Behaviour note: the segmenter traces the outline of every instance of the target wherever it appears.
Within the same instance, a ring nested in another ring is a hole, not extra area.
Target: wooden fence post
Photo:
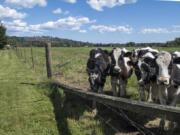
[[[26,54],[26,48],[24,46],[24,59],[25,63],[27,62],[26,59],[27,61]]]
[[[49,79],[52,78],[52,69],[51,56],[51,43],[47,43],[45,44],[45,48],[46,62],[47,76]]]
[[[34,58],[33,53],[33,49],[31,44],[31,56],[32,64],[32,68],[35,69]]]

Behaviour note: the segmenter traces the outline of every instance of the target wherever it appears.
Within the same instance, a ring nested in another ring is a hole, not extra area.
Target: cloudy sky
[[[37,36],[46,35],[59,37],[83,41],[108,43],[111,42],[119,42],[121,43],[133,41],[134,42],[163,42],[174,39],[176,37],[180,37],[180,0],[0,0],[0,19],[6,26],[8,30],[8,35],[25,36]]]

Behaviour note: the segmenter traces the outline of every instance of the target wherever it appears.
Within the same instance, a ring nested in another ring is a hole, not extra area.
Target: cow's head
[[[140,58],[146,54],[146,53],[151,52],[154,56],[157,52],[158,54],[158,50],[154,49],[150,47],[145,47],[147,48],[143,48],[139,49],[139,48],[132,51],[131,56],[132,57],[130,57],[132,62],[135,63],[137,63],[139,59]]]
[[[156,76],[158,69],[156,65],[155,59],[157,58],[150,52],[147,53],[141,57],[138,61],[138,68],[140,69],[140,73],[141,73],[140,79],[138,83],[141,85],[144,85],[151,81],[155,80],[156,78]]]
[[[114,73],[120,73],[121,71],[121,69],[119,65],[120,65],[119,61],[120,62],[119,60],[121,55],[122,50],[119,48],[113,48],[113,49],[110,54],[111,60],[111,71]]]
[[[133,53],[123,48],[122,51],[119,61],[120,65],[121,70],[122,68],[121,75],[122,77],[127,79],[128,78],[132,75],[133,69],[133,63],[130,58],[132,54]]]
[[[157,82],[158,84],[165,85],[169,85],[170,83],[170,73],[172,65],[172,55],[168,52],[163,51],[158,54],[156,59],[156,63],[158,67]]]
[[[98,49],[94,49],[90,51],[89,58],[87,64],[87,72],[89,76],[89,80],[91,88],[93,91],[97,91],[99,86],[103,86],[104,85],[106,73],[110,65],[109,56],[107,51],[105,50],[103,50],[99,48]]]
[[[132,53],[127,50],[128,49],[122,48],[123,49],[119,48],[114,48],[110,54],[111,60],[111,69],[113,73],[118,73],[118,74],[124,71],[124,68],[128,69],[129,68],[129,64],[131,64],[130,58],[129,57],[131,54]]]
[[[132,74],[129,74],[131,70],[132,73],[132,63],[129,57],[130,57],[132,53],[127,50],[124,48],[120,49],[122,48],[114,48],[111,53],[110,55],[111,57],[111,73],[114,74],[118,74],[116,75],[122,74],[120,75],[126,78],[130,76]]]

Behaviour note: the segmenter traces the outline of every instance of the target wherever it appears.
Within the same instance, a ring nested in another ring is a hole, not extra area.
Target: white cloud
[[[95,22],[95,20],[90,20],[89,18],[85,17],[73,17],[69,16],[71,17],[62,18],[56,21],[50,21],[43,23],[34,25],[30,25],[31,29],[38,30],[36,31],[41,30],[48,30],[57,29],[68,30],[77,31],[81,33],[86,33],[87,31],[83,29],[80,29],[85,25],[90,24]]]
[[[81,33],[85,33],[88,32],[84,29],[82,29],[83,26],[89,24],[96,22],[94,21],[96,20],[90,20],[89,18],[85,17],[73,17],[69,16],[71,17],[62,18],[56,21],[49,21],[44,23],[38,24],[27,24],[27,22],[17,19],[18,20],[8,21],[2,21],[2,22],[6,27],[9,32],[18,33],[41,33],[41,34],[50,30],[66,30],[77,31]]]
[[[54,12],[52,13],[57,14],[61,14],[62,13],[62,9],[60,8],[58,8],[52,11]]]
[[[0,18],[10,18],[17,19],[21,19],[26,17],[26,13],[22,13],[17,11],[17,10],[7,7],[2,7],[4,6],[0,5]]]
[[[103,8],[106,7],[111,8],[116,6],[120,6],[126,4],[136,3],[138,1],[136,0],[87,0],[87,3],[94,9],[98,11],[103,11]]]
[[[67,2],[73,4],[77,2],[77,0],[64,0]]]
[[[10,22],[6,21],[2,21],[2,22],[6,27],[9,32],[18,33],[41,33],[42,31],[38,29],[34,29],[34,28],[27,24],[27,22],[20,20],[14,20]]]
[[[84,29],[78,31],[81,33],[86,33],[88,31],[86,30],[82,30]]]
[[[93,25],[89,28],[92,30],[95,30],[101,33],[110,32],[117,32],[128,33],[132,33],[132,29],[133,30],[131,27],[127,26],[113,26],[99,25]]]
[[[141,30],[141,33],[144,34],[161,34],[170,33],[170,31],[166,28],[145,28]]]
[[[62,14],[66,15],[69,14],[69,11],[64,11],[60,8],[58,8],[52,11],[54,14]]]
[[[5,4],[6,3],[18,6],[26,8],[32,8],[37,5],[43,7],[47,5],[47,1],[45,0],[5,0]]]

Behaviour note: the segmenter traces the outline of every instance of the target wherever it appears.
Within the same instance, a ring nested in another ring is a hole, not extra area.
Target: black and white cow
[[[153,74],[148,73],[147,69],[148,70],[152,70],[153,69],[153,65],[150,64],[152,63],[149,63],[148,59],[154,59],[154,57],[158,52],[158,50],[150,48],[151,47],[145,47],[147,48],[136,49],[132,51],[130,58],[133,64],[133,65],[135,72],[136,77],[137,77],[139,89],[140,100],[145,101],[145,90],[149,91],[148,92],[148,101],[151,102],[152,100],[152,95],[151,90],[153,86],[153,88],[156,87],[152,85],[155,83],[152,84],[150,80],[154,80],[154,72],[150,72]],[[148,65],[150,66],[145,66]]]
[[[120,48],[114,48],[110,54],[111,58],[111,70],[110,68],[111,83],[113,94],[114,96],[118,96],[122,97],[126,96],[126,90],[128,78],[132,75],[133,70],[131,64],[130,58],[128,57],[126,57],[126,55],[128,52],[129,51],[124,48],[122,49]]]
[[[106,81],[106,77],[109,73],[110,67],[110,60],[108,51],[100,49],[101,48],[96,48],[98,49],[93,49],[90,51],[89,58],[87,64],[87,72],[89,77],[89,81],[91,89],[94,92],[103,93],[103,91],[104,85]]]
[[[160,103],[164,105],[167,105],[176,106],[176,104],[180,95],[180,52],[176,52],[172,54],[171,54],[168,52],[163,51],[159,53],[156,59],[156,62],[158,66],[157,82],[159,86],[159,93]]]
[[[139,57],[138,63],[138,67],[140,71],[139,70],[140,74],[140,78],[138,82],[140,88],[141,86],[143,94],[140,96],[144,95],[145,97],[144,91],[145,93],[145,89],[148,93],[148,102],[157,102],[158,100],[158,95],[157,97],[158,91],[157,78],[157,74],[158,70],[157,66],[155,62],[155,59],[157,54],[150,52],[148,52],[145,54],[140,58]],[[145,98],[144,96],[143,98]]]
[[[158,95],[160,102],[160,104],[165,105],[176,106],[177,102],[180,98],[180,52],[176,52],[172,54],[171,54],[168,52],[163,51],[158,54],[156,59],[156,63],[158,67],[157,79],[158,89],[159,94]],[[161,121],[160,124],[160,128],[163,129],[164,129],[165,121],[165,116],[163,116]],[[173,127],[177,124],[173,123]]]

